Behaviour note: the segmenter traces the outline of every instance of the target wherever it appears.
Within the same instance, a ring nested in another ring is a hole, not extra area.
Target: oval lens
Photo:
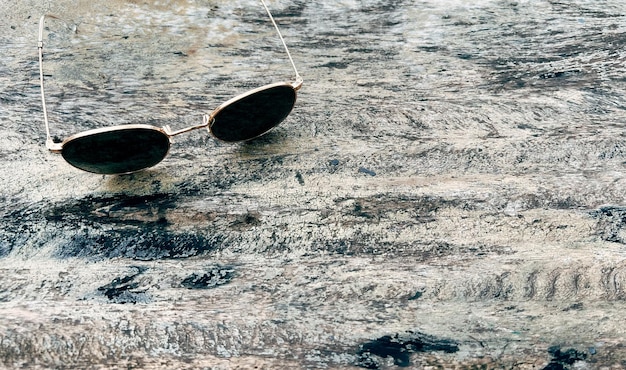
[[[292,110],[296,100],[296,92],[290,84],[282,84],[259,88],[241,97],[237,97],[227,102],[216,110],[210,129],[211,133],[218,139],[229,142],[245,141],[255,138],[264,134],[284,120]]]
[[[145,125],[130,125],[107,129],[89,131],[68,139],[63,145],[61,154],[68,163],[82,170],[99,174],[121,174],[133,172],[154,166],[166,156],[169,150],[170,142],[168,135],[156,127]]]

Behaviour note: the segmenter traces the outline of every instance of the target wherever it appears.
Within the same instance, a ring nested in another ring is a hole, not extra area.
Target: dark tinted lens
[[[74,138],[63,144],[62,155],[68,163],[80,169],[90,172],[101,174],[119,174],[133,172],[153,166],[160,162],[167,154],[170,144],[168,136],[154,127],[147,126],[142,128],[126,128],[120,127],[110,131],[97,132]]]
[[[232,142],[250,140],[265,133],[277,125],[287,117],[293,108],[296,98],[296,91],[290,85],[280,85],[267,88],[231,102],[220,110],[214,117],[214,121],[211,125],[210,130],[220,140]]]

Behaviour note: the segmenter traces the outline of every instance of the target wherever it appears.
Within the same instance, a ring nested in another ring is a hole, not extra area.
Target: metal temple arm
[[[46,133],[46,146],[50,151],[57,152],[61,152],[61,144],[54,142],[51,136],[49,126],[47,110],[45,98],[44,82],[43,65],[43,35],[44,23],[46,15],[42,15],[40,19],[39,28],[38,50],[39,58],[39,70],[40,80],[41,94],[42,106],[44,117],[44,121]]]
[[[277,24],[272,15],[267,5],[264,0],[260,0],[264,7],[282,43],[295,73],[296,80],[293,87],[298,91],[302,85],[303,80],[298,72],[292,57]]]

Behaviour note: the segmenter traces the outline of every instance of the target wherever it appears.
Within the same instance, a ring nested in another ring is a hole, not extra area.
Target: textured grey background
[[[39,14],[52,12],[66,20],[47,23],[45,65],[52,133],[60,138],[85,129],[128,123],[168,124],[177,129],[200,122],[201,116],[232,96],[260,85],[293,78],[290,68],[258,1],[83,1],[3,0],[0,4],[0,216],[0,366],[38,368],[165,368],[364,368],[410,367],[595,368],[624,366],[626,280],[625,101],[626,6],[621,0],[531,1],[269,1],[305,81],[293,114],[272,133],[251,143],[233,145],[217,142],[204,131],[177,137],[168,158],[153,169],[127,176],[98,176],[80,172],[46,150],[39,96],[36,39]]]

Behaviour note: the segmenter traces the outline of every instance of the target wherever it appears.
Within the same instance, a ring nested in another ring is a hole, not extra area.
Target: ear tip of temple
[[[56,152],[61,152],[62,150],[62,143],[58,143],[54,141],[51,138],[46,141],[46,146],[49,151]]]
[[[296,78],[295,82],[293,82],[292,86],[295,91],[299,90],[302,86],[304,82],[303,78],[299,75]]]

